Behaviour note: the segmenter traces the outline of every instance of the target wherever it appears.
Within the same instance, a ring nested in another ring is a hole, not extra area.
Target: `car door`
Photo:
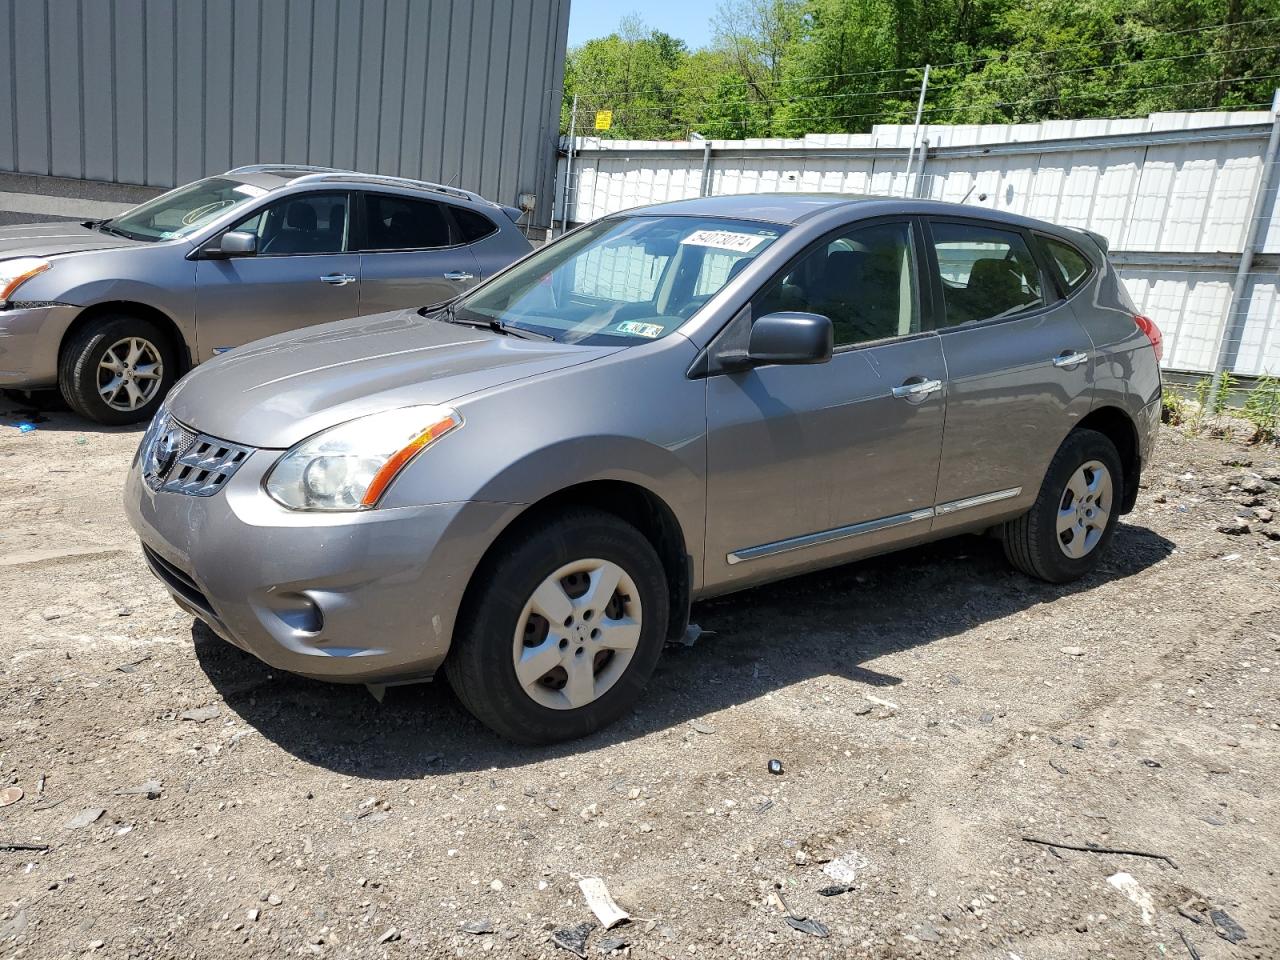
[[[930,275],[941,308],[938,327],[949,378],[947,416],[938,489],[937,531],[971,525],[1019,513],[1034,501],[1050,460],[1072,425],[1090,412],[1093,382],[1091,340],[1066,301],[1061,299],[1033,249],[1031,234],[1017,226],[963,218],[928,219]]]
[[[232,347],[278,333],[359,315],[359,255],[349,251],[350,197],[346,191],[322,191],[290,195],[261,208],[229,229],[256,234],[258,250],[252,255],[217,258],[203,257],[196,262],[196,332],[200,361]],[[216,247],[222,235],[217,236],[206,247]]]
[[[735,587],[794,570],[826,565],[925,535],[930,528],[942,439],[946,379],[939,337],[928,331],[922,300],[922,232],[908,218],[860,222],[822,238],[786,266],[752,299],[750,316],[797,310],[824,314],[833,322],[835,350],[830,362],[806,366],[770,365],[710,377],[707,382],[708,474],[706,581],[711,587]]]
[[[363,231],[360,249],[361,313],[367,315],[403,308],[433,305],[453,298],[478,282],[480,270],[475,258],[461,237],[446,204],[429,198],[411,197],[389,192],[367,191],[362,194]]]

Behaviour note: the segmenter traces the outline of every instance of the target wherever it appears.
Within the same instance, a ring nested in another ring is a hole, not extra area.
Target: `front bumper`
[[[11,306],[0,311],[0,388],[29,389],[56,385],[58,356],[62,338],[82,308],[74,305],[52,303],[36,306],[16,308]]]
[[[464,591],[485,549],[521,508],[512,504],[465,502],[337,514],[301,513],[284,510],[264,493],[260,483],[279,451],[257,450],[218,494],[206,498],[150,490],[135,462],[126,484],[125,507],[152,570],[184,609],[208,623],[220,636],[276,668],[311,677],[347,682],[393,682],[431,677],[446,657]]]

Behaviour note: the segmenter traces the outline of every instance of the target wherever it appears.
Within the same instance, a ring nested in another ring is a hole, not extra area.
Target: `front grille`
[[[141,453],[143,478],[153,490],[202,497],[211,496],[225,485],[253,452],[252,448],[236,444],[194,431],[166,415],[148,430]]]
[[[208,600],[192,578],[178,567],[166,560],[144,543],[143,548],[144,555],[153,573],[173,591],[199,612],[213,619],[217,619]]]

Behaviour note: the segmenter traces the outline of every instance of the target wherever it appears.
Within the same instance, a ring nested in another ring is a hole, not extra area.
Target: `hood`
[[[25,256],[48,256],[94,250],[149,245],[142,241],[135,241],[85,227],[82,223],[73,221],[0,226],[0,259]]]
[[[617,351],[620,347],[593,347],[522,339],[422,317],[415,311],[408,310],[329,323],[263,340],[235,349],[197,367],[175,387],[165,405],[177,420],[212,436],[261,448],[286,448],[323,429],[354,418],[397,406],[446,403],[471,393],[596,359]]]

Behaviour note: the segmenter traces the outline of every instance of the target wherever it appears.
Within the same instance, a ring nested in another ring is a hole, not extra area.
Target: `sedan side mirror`
[[[232,257],[255,256],[257,252],[257,234],[245,231],[228,231],[222,235],[219,247],[219,253],[224,257]]]
[[[803,312],[777,312],[760,317],[752,324],[748,346],[748,358],[754,364],[810,364],[827,362],[831,358],[833,350],[833,327],[830,318],[818,314]]]

